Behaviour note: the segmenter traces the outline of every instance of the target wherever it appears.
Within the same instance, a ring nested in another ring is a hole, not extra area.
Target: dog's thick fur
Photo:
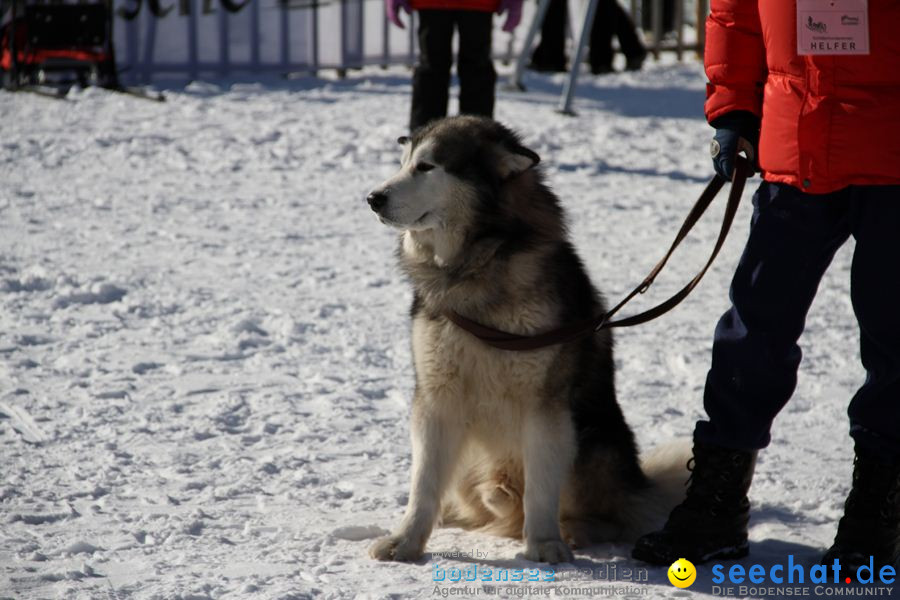
[[[411,421],[413,463],[409,501],[405,516],[392,535],[377,541],[369,551],[375,559],[412,561],[420,557],[436,522],[525,538],[527,559],[559,563],[573,559],[567,542],[580,547],[594,542],[627,539],[655,528],[677,501],[686,474],[684,449],[659,453],[642,468],[632,434],[615,399],[612,334],[607,330],[577,341],[523,353],[491,348],[443,316],[450,309],[484,325],[519,334],[535,334],[603,313],[605,307],[567,236],[563,212],[555,195],[544,185],[536,154],[524,147],[514,133],[492,120],[475,117],[455,117],[436,122],[399,141],[404,145],[401,170],[370,193],[369,202],[383,222],[402,230],[397,256],[414,287],[412,341],[416,378]]]

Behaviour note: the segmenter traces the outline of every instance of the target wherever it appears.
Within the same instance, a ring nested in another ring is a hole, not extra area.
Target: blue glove
[[[716,173],[727,180],[731,180],[733,175],[737,155],[741,152],[745,153],[751,165],[755,168],[757,157],[760,121],[754,114],[746,111],[733,111],[718,118],[711,123],[716,132],[710,148],[714,168]]]

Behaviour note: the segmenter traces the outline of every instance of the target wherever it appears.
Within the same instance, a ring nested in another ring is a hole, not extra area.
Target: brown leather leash
[[[665,301],[641,313],[614,321],[610,319],[634,297],[647,291],[666,264],[671,256],[705,212],[727,180],[718,175],[713,177],[688,214],[668,251],[643,281],[622,300],[605,314],[581,321],[565,325],[557,329],[531,336],[515,334],[492,328],[471,320],[454,311],[446,311],[445,316],[454,324],[470,333],[485,343],[496,348],[513,351],[528,351],[573,341],[603,329],[634,326],[648,322],[668,312],[683,301],[699,283],[721,250],[738,208],[746,180],[753,172],[750,161],[738,155],[725,210],[717,241],[707,262],[694,278],[677,293]]]

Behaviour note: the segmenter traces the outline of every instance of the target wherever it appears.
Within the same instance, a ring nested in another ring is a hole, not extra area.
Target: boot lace
[[[699,469],[695,456],[689,459],[687,467],[691,474],[685,484],[688,487],[684,507],[714,517],[729,509],[733,511],[737,507],[742,507],[745,502],[745,495],[741,481],[746,476],[752,456],[740,453],[704,457]]]

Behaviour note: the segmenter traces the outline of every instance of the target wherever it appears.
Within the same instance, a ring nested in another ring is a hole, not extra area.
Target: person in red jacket
[[[711,149],[717,173],[730,179],[739,150],[755,155],[764,180],[755,194],[750,235],[730,287],[732,306],[718,322],[703,400],[708,417],[695,427],[692,473],[685,501],[673,510],[662,530],[640,537],[632,551],[634,558],[665,566],[682,557],[696,563],[715,558],[740,558],[748,553],[749,490],[757,452],[769,443],[771,423],[793,393],[802,352],[797,344],[819,282],[837,250],[853,235],[856,243],[851,270],[851,299],[859,327],[861,358],[867,377],[849,404],[850,430],[856,453],[851,487],[833,544],[822,560],[831,567],[839,559],[843,574],[855,576],[857,567],[872,560],[876,566],[896,563],[900,530],[900,34],[900,2],[893,0],[713,0],[707,24],[706,71],[709,79],[705,112],[716,133]]]
[[[521,20],[522,0],[385,0],[386,11],[389,19],[400,28],[405,28],[398,15],[401,9],[408,13],[413,9],[419,12],[419,58],[414,70],[410,124],[410,131],[447,115],[451,66],[453,62],[452,43],[454,28],[459,34],[457,69],[460,85],[459,108],[460,114],[472,114],[493,117],[496,77],[491,54],[492,46],[492,12],[507,12],[503,31],[512,32]]]

